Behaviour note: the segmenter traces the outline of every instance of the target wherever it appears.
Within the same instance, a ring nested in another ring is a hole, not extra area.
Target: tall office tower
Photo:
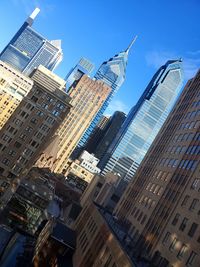
[[[108,150],[109,146],[112,142],[118,133],[122,125],[126,118],[126,117],[125,113],[118,111],[116,111],[110,119],[110,121],[106,130],[101,140],[98,145],[95,149],[94,153],[97,158],[100,159],[104,157]]]
[[[76,66],[70,70],[70,71],[65,78],[66,82],[66,90],[68,90],[71,85],[76,81],[77,81],[85,74],[89,74],[93,71],[94,67],[94,64],[90,62],[90,61],[85,58],[81,58]]]
[[[40,11],[37,7],[24,23],[8,44],[3,50],[0,54],[0,60],[6,62],[15,68],[28,75],[36,68],[41,64],[50,70],[52,70],[62,61],[62,56],[61,41],[59,40],[48,41],[48,40],[38,33],[31,27],[33,23],[35,18]]]
[[[111,145],[101,163],[101,167],[105,166],[103,170],[103,174],[111,171],[119,173],[123,179],[128,181],[132,178],[150,146],[166,119],[174,103],[181,88],[183,78],[182,75],[182,60],[169,60],[165,65],[161,66],[155,74],[142,95],[136,105],[130,111],[117,137]]]
[[[101,140],[104,135],[107,128],[108,123],[110,122],[110,118],[106,116],[102,116],[102,117],[94,129],[88,140],[86,144],[85,149],[87,151],[94,154],[95,149]]]
[[[76,157],[85,146],[87,142],[89,137],[108,106],[114,95],[123,83],[125,79],[126,69],[127,64],[128,60],[128,55],[131,48],[137,37],[138,36],[136,36],[125,51],[121,52],[103,63],[98,70],[94,77],[96,80],[100,80],[105,82],[112,89],[102,107],[97,114],[84,134],[77,146],[77,147],[72,156],[72,158]]]
[[[0,62],[0,130],[4,125],[10,117],[22,100],[29,92],[31,89],[33,85],[33,81],[29,78],[14,69],[7,64],[1,61]]]
[[[73,84],[69,92],[69,96],[72,98],[71,103],[72,107],[69,114],[65,119],[57,131],[57,135],[58,135],[60,139],[58,155],[58,159],[57,157],[55,172],[64,173],[67,166],[67,162],[69,157],[79,141],[85,131],[88,127],[95,116],[103,104],[112,89],[103,82],[101,81],[95,81],[84,75],[78,82]]]
[[[198,267],[200,259],[200,229],[199,220],[200,212],[199,208],[200,198],[200,137],[200,70],[195,77],[187,83],[177,103],[150,149],[138,171],[121,198],[115,210],[115,213],[117,217],[128,222],[131,226],[128,231],[134,236],[136,253],[145,252],[148,257],[152,258],[155,266],[165,267],[168,266],[180,267],[187,266]]]
[[[0,177],[8,178],[12,179],[25,173],[34,163],[39,154],[44,148],[50,140],[51,137],[68,113],[70,108],[69,100],[70,101],[69,96],[64,92],[65,86],[65,81],[41,65],[40,67],[33,72],[31,78],[34,82],[33,88],[30,91],[24,98],[1,130],[0,135]]]

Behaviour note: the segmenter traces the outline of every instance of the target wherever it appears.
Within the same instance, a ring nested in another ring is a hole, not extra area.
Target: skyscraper
[[[123,179],[130,180],[133,176],[146,153],[167,117],[180,91],[183,79],[182,70],[182,60],[169,60],[165,65],[161,66],[155,74],[142,95],[136,105],[130,111],[118,135],[109,148],[107,154],[100,164],[100,168],[104,166],[103,174],[112,171],[119,173]]]
[[[123,83],[125,79],[126,70],[128,59],[128,55],[131,48],[137,37],[138,36],[136,36],[125,51],[121,52],[108,60],[108,61],[103,62],[94,77],[96,80],[100,80],[104,82],[106,84],[111,87],[111,91],[107,98],[102,107],[97,114],[78,144],[76,150],[73,154],[72,157],[76,157],[80,152],[83,147],[85,146],[88,139],[93,130],[102,116],[104,112],[108,106],[114,95]]]
[[[55,69],[55,67],[62,61],[62,56],[61,41],[59,40],[48,41],[48,40],[38,33],[31,27],[33,23],[35,18],[40,11],[37,7],[33,12],[23,24],[8,44],[3,50],[0,54],[0,60],[6,62],[15,68],[28,75],[32,72],[34,68],[37,68],[40,64],[51,70]]]
[[[79,141],[81,137],[90,124],[93,119],[103,104],[110,92],[111,88],[101,81],[94,80],[90,78],[85,75],[83,75],[78,82],[73,84],[70,88],[69,93],[70,98],[71,96],[71,103],[72,107],[69,114],[63,121],[56,133],[59,137],[60,140],[59,145],[58,157],[55,164],[56,166],[54,171],[60,173],[66,173],[67,163],[69,157]]]
[[[79,80],[84,74],[88,75],[89,74],[93,71],[94,67],[94,64],[93,64],[88,60],[85,58],[81,58],[76,66],[73,68],[71,70],[67,75],[65,79],[66,81],[66,89],[68,90],[69,88],[74,82]]]
[[[200,210],[199,208],[200,198],[200,114],[200,70],[196,76],[187,83],[177,103],[144,159],[135,176],[128,186],[115,210],[115,214],[120,220],[125,221],[129,224],[129,232],[134,240],[135,255],[141,253],[153,261],[153,266],[160,267],[166,267],[170,266],[183,267],[187,266],[198,267],[200,259],[200,227],[199,222]]]

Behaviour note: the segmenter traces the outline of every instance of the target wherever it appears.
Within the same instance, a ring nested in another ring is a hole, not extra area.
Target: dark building
[[[85,150],[92,154],[96,153],[95,152],[95,150],[104,135],[106,130],[109,123],[109,117],[103,116],[97,125],[94,129],[86,145],[86,146]]]
[[[108,148],[119,131],[126,117],[125,113],[118,111],[116,111],[110,119],[105,130],[105,132],[102,137],[94,152],[95,156],[99,159],[103,158],[107,153]],[[98,166],[101,167],[100,163]]]

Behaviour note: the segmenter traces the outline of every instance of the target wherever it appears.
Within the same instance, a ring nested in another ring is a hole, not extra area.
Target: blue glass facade
[[[88,60],[84,58],[81,58],[76,66],[73,68],[71,70],[66,76],[65,78],[66,82],[66,89],[68,92],[69,87],[76,81],[80,79],[84,74],[89,74],[93,71],[94,67],[94,64],[93,64]]]
[[[0,54],[0,60],[1,60],[9,64],[15,68],[28,75],[32,72],[33,69],[38,67],[40,64],[51,70],[53,70],[56,66],[62,59],[62,51],[60,47],[60,43],[57,41],[49,41],[32,29],[33,17],[32,19],[31,15],[18,31],[9,43],[3,50]]]
[[[111,87],[112,90],[110,94],[104,103],[102,107],[96,115],[94,119],[84,134],[76,148],[74,154],[73,152],[72,158],[76,158],[76,153],[78,154],[81,149],[81,148],[85,147],[86,144],[93,130],[101,118],[104,112],[108,106],[114,95],[123,83],[125,79],[126,69],[128,58],[128,54],[130,50],[131,46],[132,46],[136,39],[136,37],[135,37],[129,46],[125,51],[121,52],[103,63],[98,70],[94,77],[95,79],[104,81],[107,85]]]
[[[135,106],[130,111],[121,129],[113,142],[109,147],[107,155],[101,161],[99,167],[103,169],[103,175],[110,171],[119,173],[123,179],[128,180],[132,178],[145,155],[167,117],[180,91],[183,80],[182,65],[182,60],[170,60],[156,72],[143,94]]]

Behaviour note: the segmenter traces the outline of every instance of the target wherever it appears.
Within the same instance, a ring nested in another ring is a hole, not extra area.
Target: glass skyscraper
[[[55,67],[62,61],[62,56],[61,41],[59,40],[48,41],[48,40],[38,33],[31,27],[33,23],[35,18],[40,11],[37,7],[24,23],[8,44],[3,50],[0,54],[0,60],[1,60],[9,64],[15,68],[28,75],[32,72],[33,69],[38,67],[40,64],[51,70],[55,69]]]
[[[93,130],[102,116],[104,112],[108,106],[114,95],[123,83],[125,79],[126,69],[127,64],[128,60],[128,55],[131,47],[135,41],[137,37],[138,36],[136,36],[125,51],[121,52],[103,63],[98,70],[94,77],[96,80],[100,80],[105,82],[105,83],[112,88],[111,92],[104,103],[102,107],[99,111],[94,119],[91,123],[89,127],[84,134],[81,139],[77,147],[72,156],[72,158],[75,158],[80,152],[82,148],[84,148]]]
[[[167,117],[180,91],[183,81],[182,60],[169,60],[166,64],[159,68],[159,69],[155,74],[137,103],[130,111],[121,129],[113,142],[110,146],[107,154],[100,163],[99,167],[103,169],[103,174],[112,171],[120,174],[123,179],[128,180],[132,178],[145,155]]]
[[[68,90],[71,85],[76,81],[77,81],[85,74],[89,74],[93,71],[94,67],[94,64],[90,62],[90,61],[85,58],[81,58],[76,66],[70,70],[70,71],[66,76],[65,78],[66,82],[66,90]]]

